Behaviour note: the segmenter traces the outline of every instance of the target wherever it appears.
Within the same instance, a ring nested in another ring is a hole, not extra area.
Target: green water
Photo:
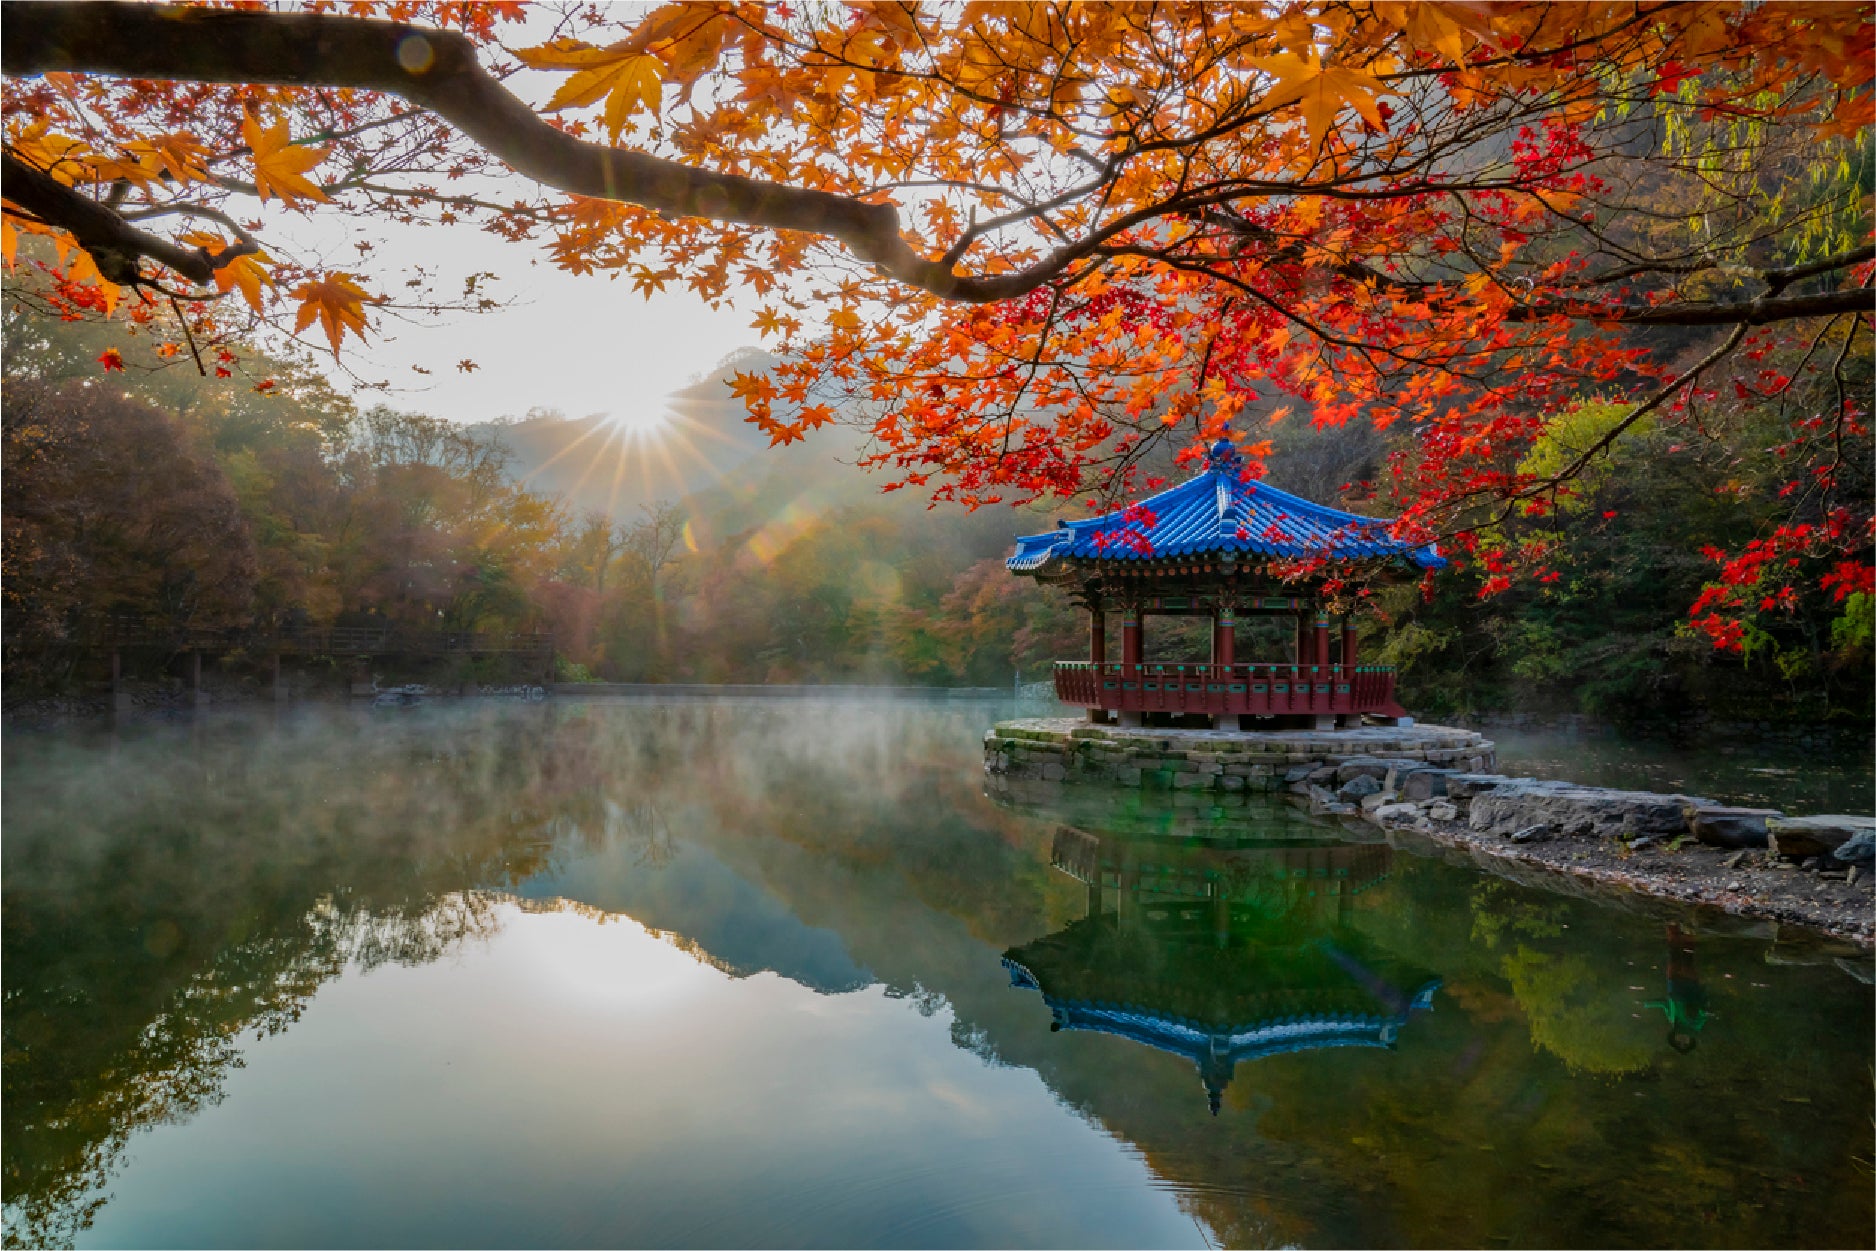
[[[996,705],[591,702],[222,719],[89,736],[8,735],[4,793],[4,1198],[8,1243],[95,1246],[1861,1246],[1872,1236],[1872,992],[1853,953],[1719,917],[1519,886],[1427,850],[1354,842],[1281,806],[1215,808],[1079,789],[986,798],[979,743]]]

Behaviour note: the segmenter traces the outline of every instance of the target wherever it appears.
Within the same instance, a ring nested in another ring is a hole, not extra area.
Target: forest
[[[270,388],[174,370],[98,372],[98,358],[124,339],[122,326],[45,318],[17,298],[5,309],[4,506],[5,669],[9,702],[98,689],[105,661],[86,641],[100,619],[129,617],[164,631],[381,624],[484,632],[552,632],[562,680],[852,683],[998,686],[1046,678],[1050,661],[1086,655],[1085,615],[1001,566],[1014,535],[1048,528],[1054,514],[1040,509],[932,507],[830,457],[760,452],[737,468],[736,481],[614,515],[528,490],[498,427],[468,427],[435,415],[357,404],[306,360],[269,360]],[[1780,456],[1766,447],[1775,414],[1745,411],[1739,428],[1700,441],[1664,424],[1633,431],[1557,514],[1520,523],[1551,547],[1555,577],[1481,599],[1482,567],[1381,590],[1364,625],[1364,653],[1400,667],[1410,701],[1426,716],[1520,709],[1654,720],[1695,713],[1766,719],[1869,716],[1873,605],[1865,593],[1795,595],[1736,652],[1716,649],[1688,614],[1719,568],[1704,552],[1744,547],[1777,515]],[[1331,430],[1251,412],[1271,441],[1269,481],[1307,497],[1377,513],[1385,504],[1364,486],[1390,451],[1389,437],[1363,424]],[[1530,458],[1560,458],[1593,441],[1620,409],[1588,400],[1560,412]],[[485,660],[378,673],[383,680],[501,681],[501,665]],[[1155,657],[1202,659],[1206,640],[1169,622],[1148,641]],[[219,661],[218,681],[257,683],[262,659],[235,649]],[[156,652],[133,658],[132,678],[161,679],[176,657]]]
[[[1404,697],[1426,716],[1518,707],[1672,721],[1688,713],[1864,722],[1871,712],[1876,520],[1871,494],[1873,39],[1866,5],[1530,5],[922,6],[663,5],[627,20],[595,8],[549,24],[527,6],[408,3],[279,13],[47,3],[6,10],[5,662],[10,700],[99,682],[98,622],[134,621],[153,634],[381,624],[458,632],[550,632],[566,679],[1007,684],[1086,651],[1078,614],[1002,573],[1010,539],[1086,507],[1147,497],[1224,434],[1275,485],[1392,521],[1396,538],[1439,542],[1451,566],[1429,582],[1337,586],[1335,609],[1360,611],[1365,655],[1399,667]],[[748,310],[761,347],[726,341],[713,389],[775,453],[617,510],[561,495],[529,449],[410,396],[354,397],[349,362],[397,314],[471,315],[491,302],[477,274],[452,294],[433,275],[398,295],[372,232],[385,222],[496,234],[560,270]],[[256,203],[353,228],[353,269],[269,233]],[[1189,659],[1202,639],[1164,627],[1148,653]],[[259,660],[236,647],[219,663],[236,680]],[[493,662],[464,663],[455,680],[496,678]]]

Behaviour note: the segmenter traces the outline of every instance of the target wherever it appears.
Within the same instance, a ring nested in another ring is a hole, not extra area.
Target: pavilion
[[[1393,852],[1385,845],[1282,838],[1218,846],[1177,839],[1109,835],[1064,826],[1058,829],[1051,857],[1054,867],[1088,886],[1087,915],[1056,932],[1007,951],[1002,961],[1013,987],[1039,992],[1051,1014],[1050,1030],[1102,1033],[1184,1057],[1195,1065],[1214,1115],[1239,1065],[1279,1054],[1351,1047],[1393,1050],[1412,1016],[1430,1010],[1442,978],[1382,951],[1350,924],[1355,899],[1386,880]]]
[[[1410,723],[1394,695],[1395,675],[1391,667],[1358,664],[1356,624],[1345,614],[1341,616],[1339,655],[1332,657],[1330,580],[1410,575],[1446,564],[1434,546],[1394,538],[1391,522],[1319,505],[1250,478],[1231,440],[1219,439],[1196,476],[1124,510],[1080,521],[1062,521],[1053,532],[1019,538],[1007,565],[1012,573],[1068,590],[1091,614],[1089,661],[1056,663],[1056,692],[1063,701],[1088,707],[1090,721],[1131,725],[1204,717],[1212,728],[1229,729],[1302,725],[1319,730],[1360,724],[1364,714],[1392,723]],[[1145,621],[1149,615],[1211,617],[1211,657],[1207,663],[1145,663]],[[1294,617],[1295,652],[1279,662],[1237,662],[1236,623],[1251,614]],[[1121,659],[1111,664],[1106,655],[1106,614],[1121,614]],[[1282,565],[1324,561],[1322,571],[1284,579]]]

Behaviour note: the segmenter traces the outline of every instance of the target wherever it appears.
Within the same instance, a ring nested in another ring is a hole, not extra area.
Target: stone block
[[[1381,781],[1372,774],[1361,773],[1353,775],[1341,785],[1336,794],[1338,799],[1344,802],[1360,803],[1363,798],[1380,793],[1383,789]]]
[[[1228,772],[1219,779],[1219,784],[1224,791],[1243,791],[1246,787],[1246,779],[1242,776]]]
[[[1305,765],[1288,769],[1283,776],[1283,780],[1287,783],[1295,783],[1305,781],[1313,770],[1312,766]]]
[[[1686,809],[1691,797],[1578,786],[1566,783],[1518,780],[1474,796],[1470,806],[1470,827],[1485,833],[1506,834],[1540,823],[1562,834],[1605,838],[1643,834],[1672,835],[1687,831]],[[1703,806],[1712,806],[1708,800],[1693,800]]]
[[[1379,782],[1386,777],[1392,766],[1389,761],[1370,756],[1359,756],[1346,759],[1335,768],[1335,776],[1337,781],[1345,784],[1357,777],[1367,777]]]
[[[1764,847],[1768,845],[1769,833],[1766,820],[1783,816],[1782,812],[1772,809],[1729,807],[1694,808],[1690,815],[1690,825],[1695,838],[1703,844],[1731,849]]]
[[[1067,769],[1060,763],[1050,763],[1043,766],[1042,777],[1049,781],[1063,781],[1067,775]]]
[[[1767,820],[1770,847],[1776,855],[1787,857],[1819,856],[1832,853],[1860,833],[1876,833],[1876,817],[1853,815],[1830,814],[1805,817],[1771,818]]]
[[[1194,771],[1182,771],[1173,773],[1172,778],[1173,786],[1177,789],[1211,788],[1213,782],[1212,775]]]
[[[1435,802],[1425,806],[1425,814],[1429,819],[1437,821],[1452,821],[1458,818],[1458,808],[1450,802]]]
[[[1397,788],[1403,800],[1421,802],[1446,795],[1451,771],[1438,768],[1429,767],[1410,771],[1402,777]]]
[[[1864,830],[1857,833],[1833,850],[1830,858],[1839,863],[1860,866],[1868,866],[1876,861],[1876,832]]]
[[[1115,771],[1115,779],[1120,785],[1130,787],[1139,787],[1142,783],[1142,771],[1137,767],[1121,767]]]
[[[1512,781],[1508,776],[1495,774],[1468,773],[1447,775],[1447,796],[1457,799],[1469,799]]]

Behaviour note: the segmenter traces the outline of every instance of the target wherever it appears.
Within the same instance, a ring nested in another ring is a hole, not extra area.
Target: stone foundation
[[[997,724],[984,738],[985,770],[994,777],[1062,782],[1090,782],[1175,790],[1279,792],[1325,768],[1331,773],[1371,771],[1378,777],[1430,767],[1470,773],[1487,772],[1496,766],[1495,745],[1478,732],[1437,726],[1371,727],[1334,731],[1234,731],[1103,726],[1067,717],[1012,720]]]

